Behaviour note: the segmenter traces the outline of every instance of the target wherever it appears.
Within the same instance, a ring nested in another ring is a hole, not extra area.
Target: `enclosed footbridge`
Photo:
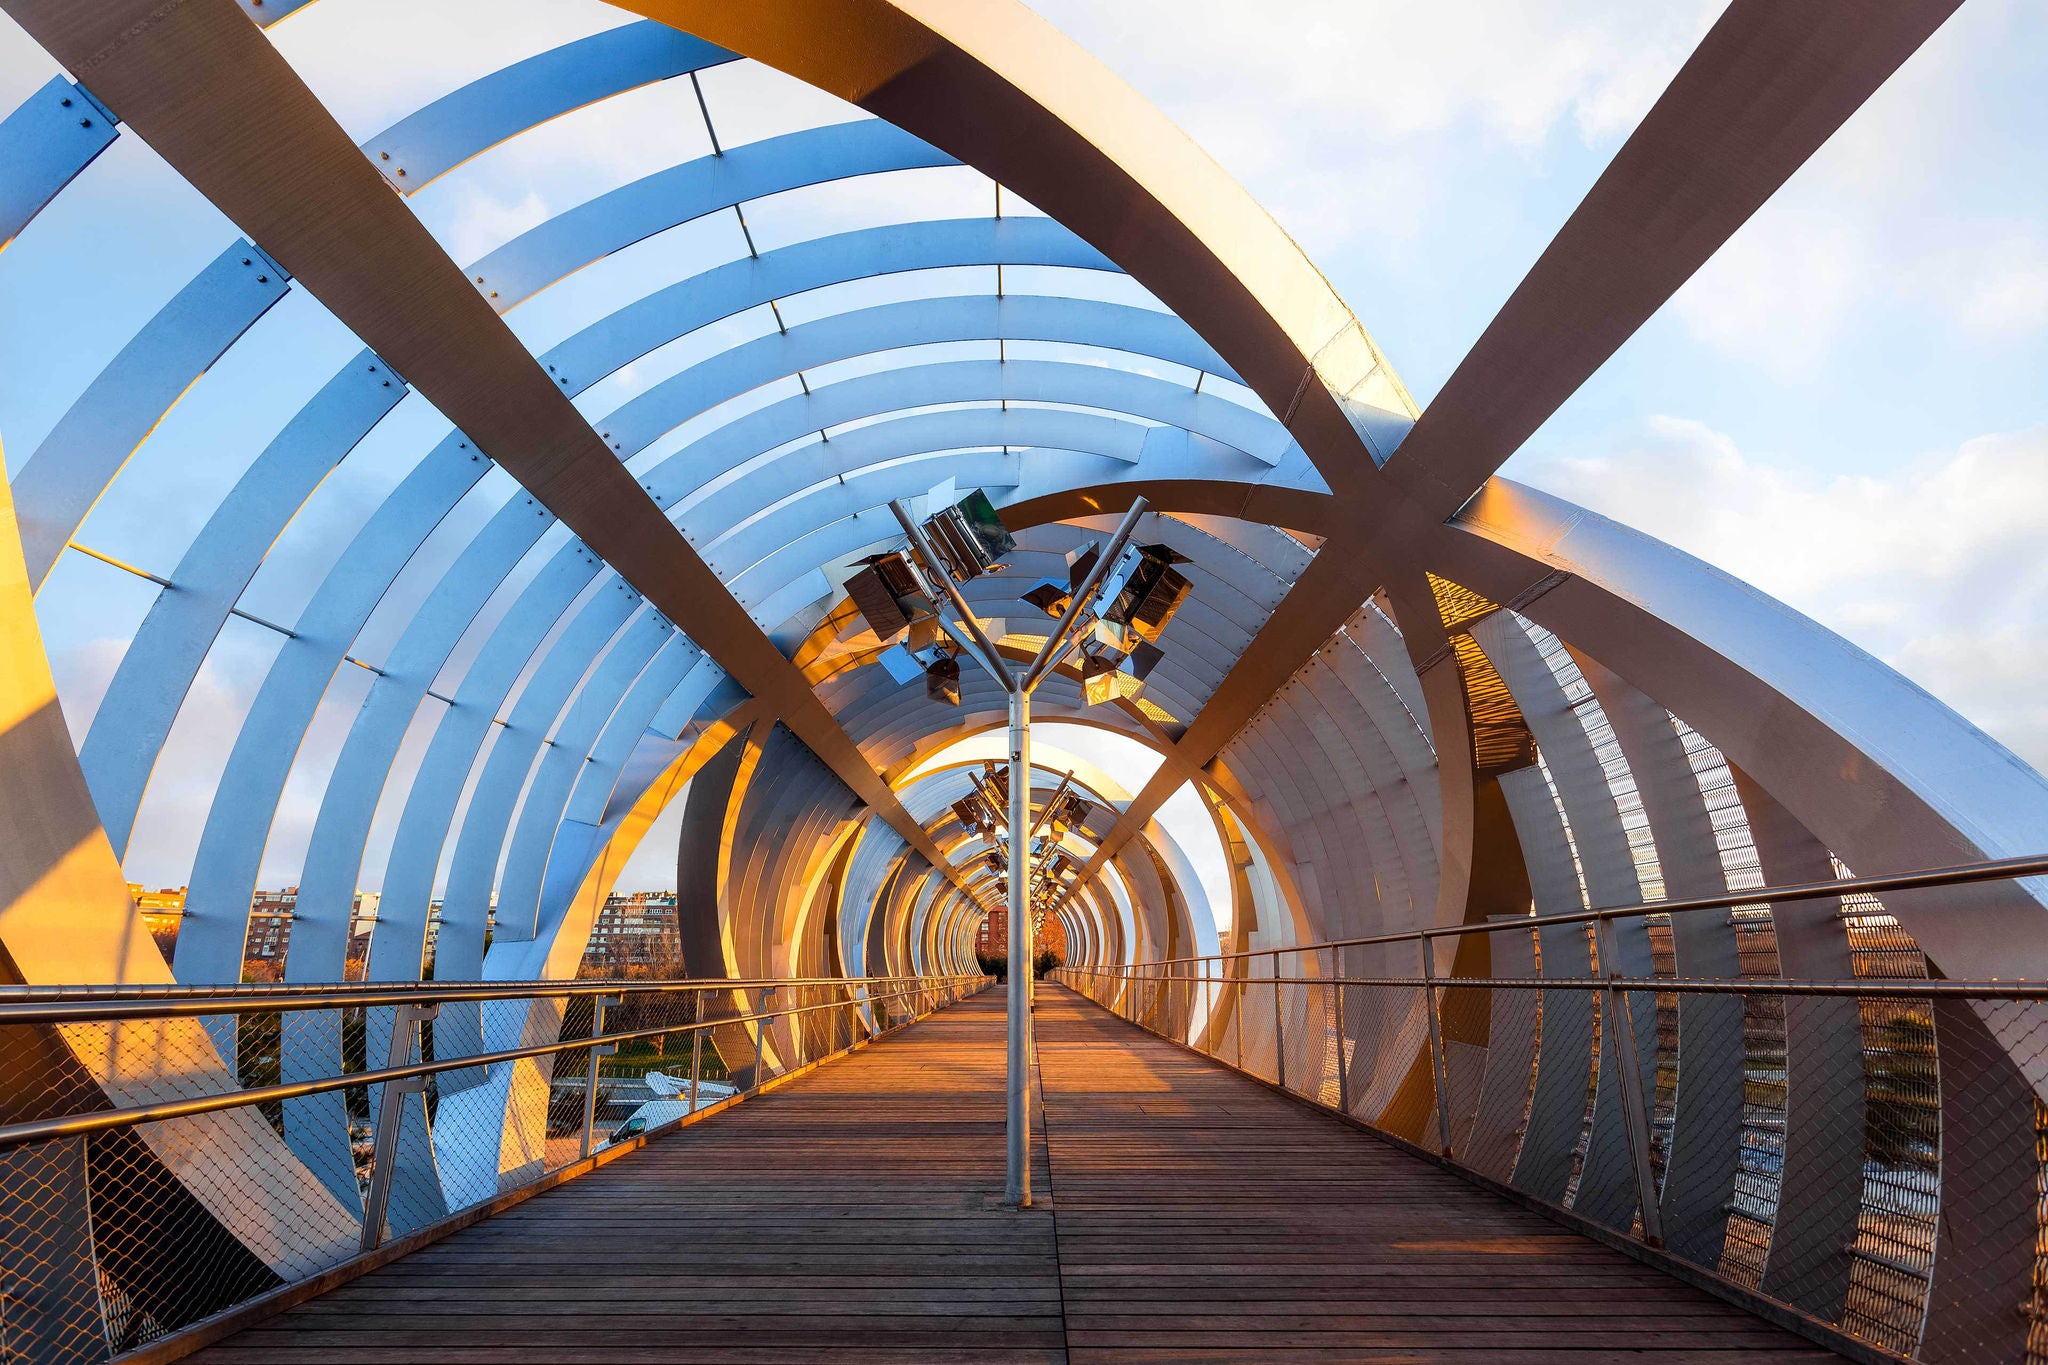
[[[1239,186],[1112,74],[1011,0],[645,0],[577,7],[518,57],[371,122],[291,32],[339,33],[351,0],[0,0],[47,79],[0,121],[0,275],[86,295],[77,247],[157,263],[134,307],[54,306],[43,323],[79,382],[6,444],[0,570],[0,1356],[8,1361],[307,1360],[1550,1360],[1563,1359],[2048,1361],[2048,781],[1936,700],[1817,624],[1669,546],[1494,472],[1944,22],[1954,2],[1729,6],[1425,411],[1323,276]],[[446,197],[523,148],[591,120],[634,154],[478,244]],[[675,869],[672,953],[645,971],[621,879],[637,856]],[[202,243],[107,206],[139,174],[206,208]],[[173,915],[125,872],[189,867]],[[1027,990],[1025,960],[1056,943],[1064,965]],[[1205,878],[1180,809],[1221,854]]]

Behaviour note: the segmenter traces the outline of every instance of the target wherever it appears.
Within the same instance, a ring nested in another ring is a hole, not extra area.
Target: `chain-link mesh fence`
[[[551,986],[386,986],[193,989],[0,990],[0,1364],[103,1361],[575,1165],[595,1153],[659,1130],[938,1009],[987,984],[984,977],[967,976],[766,982],[577,982]]]
[[[1508,921],[1437,934],[1430,975],[1365,974],[1348,945],[1314,945],[1112,970],[1064,967],[1056,978],[1131,1021],[1449,1159],[1476,1174],[1639,1241],[1854,1340],[1912,1360],[2048,1365],[2048,1065],[2048,984],[1931,981],[1916,946],[1875,906],[1844,896],[1830,916],[1849,927],[1840,980],[1786,979],[1769,909],[1726,906],[1690,925],[1666,915],[1556,917],[1535,928]],[[1727,943],[1725,977],[1680,976],[1711,933]]]

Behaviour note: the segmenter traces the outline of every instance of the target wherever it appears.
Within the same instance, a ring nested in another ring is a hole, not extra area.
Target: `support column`
[[[1008,879],[1010,988],[1008,994],[1007,1085],[1007,1168],[1006,1199],[1020,1209],[1030,1205],[1028,1078],[1031,1018],[1030,1012],[1029,851],[1029,696],[1021,687],[1009,694],[1009,875]]]

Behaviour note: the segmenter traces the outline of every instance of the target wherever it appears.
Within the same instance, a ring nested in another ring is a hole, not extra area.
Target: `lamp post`
[[[1130,539],[1149,502],[1140,495],[1134,502],[1078,587],[1074,589],[1054,629],[1030,664],[1020,676],[999,653],[920,527],[900,500],[890,504],[916,553],[958,615],[978,660],[1005,690],[1008,698],[1009,741],[1008,942],[1011,982],[1007,997],[1006,1154],[1006,1200],[1020,1209],[1030,1205],[1028,1073],[1032,1049],[1030,930],[1032,862],[1030,855],[1031,820],[1029,804],[1030,695],[1075,645],[1079,625],[1102,581]]]

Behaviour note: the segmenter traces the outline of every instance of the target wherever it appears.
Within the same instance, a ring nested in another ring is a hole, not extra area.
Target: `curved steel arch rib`
[[[607,559],[754,693],[769,701],[807,744],[914,842],[923,838],[793,668],[624,471],[599,436],[362,156],[282,58],[227,0],[198,0],[166,12],[136,0],[84,9],[36,0],[12,0],[9,11],[54,55],[68,63],[203,194],[239,223],[343,322],[570,525],[601,542]]]
[[[121,663],[85,744],[86,774],[118,848],[123,848],[149,777],[183,697],[242,589],[309,495],[389,405],[409,390],[367,351],[334,378],[244,473],[182,559],[172,580],[179,591],[159,594]],[[886,263],[907,270],[996,262],[1105,268],[1107,263],[1044,219],[978,220],[872,229],[815,240],[712,269],[626,306],[569,338],[542,356],[550,371],[575,376],[564,391],[575,394],[671,339],[777,297],[855,279]],[[290,664],[263,685],[262,749],[230,758],[230,771],[275,770],[279,738],[303,733],[324,683],[414,549],[491,467],[459,432],[440,443],[387,497],[294,624],[297,638],[285,648],[296,659],[311,647],[326,666]],[[712,391],[731,397],[745,388],[730,375]],[[276,772],[253,790],[258,799],[285,779]],[[236,860],[254,886],[253,852]],[[1078,322],[1025,327],[1046,332]]]
[[[1390,460],[1367,501],[1358,485],[1329,478],[1347,513],[1333,545],[1305,573],[1286,610],[1275,617],[1182,739],[1190,762],[1206,763],[1307,660],[1372,591],[1415,567],[1418,547],[1716,250],[1955,9],[1961,0],[1908,0],[1870,18],[1827,7],[1789,9],[1766,0],[1734,0]],[[1123,836],[1167,794],[1157,788],[1139,795]],[[970,81],[957,65],[934,64],[924,81]],[[1560,318],[1575,319],[1567,346],[1550,344]],[[725,41],[738,41],[745,22],[727,21]],[[1303,435],[1303,444],[1321,463],[1322,445]],[[1042,85],[1048,75],[1024,67]]]
[[[1418,552],[1430,570],[1508,603],[1690,723],[1860,872],[2019,855],[2034,831],[2048,826],[2048,782],[1967,721],[1895,672],[1802,615],[1669,546],[1533,489],[1496,476],[1478,499]],[[1945,973],[1956,976],[2038,969],[2010,957],[2031,937],[2043,905],[2029,882],[1945,892],[1938,912],[1924,895],[1902,894],[1887,902]],[[1069,490],[1029,504],[1031,515],[1051,518],[1075,506],[1114,513],[1141,491],[1163,512],[1192,501],[1206,511],[1236,492],[1225,485],[1157,483]],[[1304,496],[1291,503],[1291,525],[1332,536],[1343,529],[1334,498]],[[1425,601],[1399,614],[1404,636],[1435,623]],[[1424,690],[1442,669],[1423,666]],[[1420,656],[1425,666],[1443,657],[1432,649]]]
[[[1009,186],[1106,252],[1221,350],[1244,380],[1283,419],[1335,488],[1365,488],[1417,412],[1357,319],[1274,220],[1181,132],[1083,50],[1013,0],[961,8],[897,0],[771,0],[739,8],[704,0],[632,0],[625,7],[772,65],[915,133]]]
[[[57,76],[38,89],[0,121],[0,250],[4,250],[48,203],[118,137],[118,124],[79,86]]]
[[[437,99],[360,144],[360,148],[401,194],[412,195],[472,158],[539,125],[599,101],[653,83],[737,60],[736,55],[663,25],[642,21],[597,33],[509,65]]]
[[[346,907],[375,799],[413,713],[465,627],[514,558],[532,544],[546,524],[529,505],[516,498],[506,505],[438,587],[390,657],[338,763],[309,852],[301,893],[304,917],[313,924],[328,922],[333,931],[320,941],[324,951],[293,954],[295,979],[315,979],[334,970],[348,920]],[[403,869],[420,861],[395,849],[391,876],[397,876],[401,893],[393,897],[389,918],[409,943],[423,927],[424,894],[408,894]],[[228,916],[201,922],[187,971],[208,971],[211,960],[233,950],[235,937]],[[457,698],[459,714],[478,717],[465,723],[469,733],[486,722],[467,680]],[[439,823],[414,818],[415,808],[409,800],[401,840],[417,841],[420,831]],[[446,770],[441,782],[458,782],[465,765]],[[389,972],[395,959],[380,955],[372,970]],[[1099,391],[1096,373],[1070,367]],[[437,733],[433,754],[452,741]],[[210,921],[222,931],[209,937],[202,927]],[[544,613],[527,629],[539,629],[548,618]],[[208,953],[202,945],[215,941],[219,952]],[[384,942],[397,944],[398,936],[384,935]],[[1228,405],[1209,399],[1219,412]],[[520,655],[507,655],[508,668]],[[407,907],[420,905],[417,917]]]

